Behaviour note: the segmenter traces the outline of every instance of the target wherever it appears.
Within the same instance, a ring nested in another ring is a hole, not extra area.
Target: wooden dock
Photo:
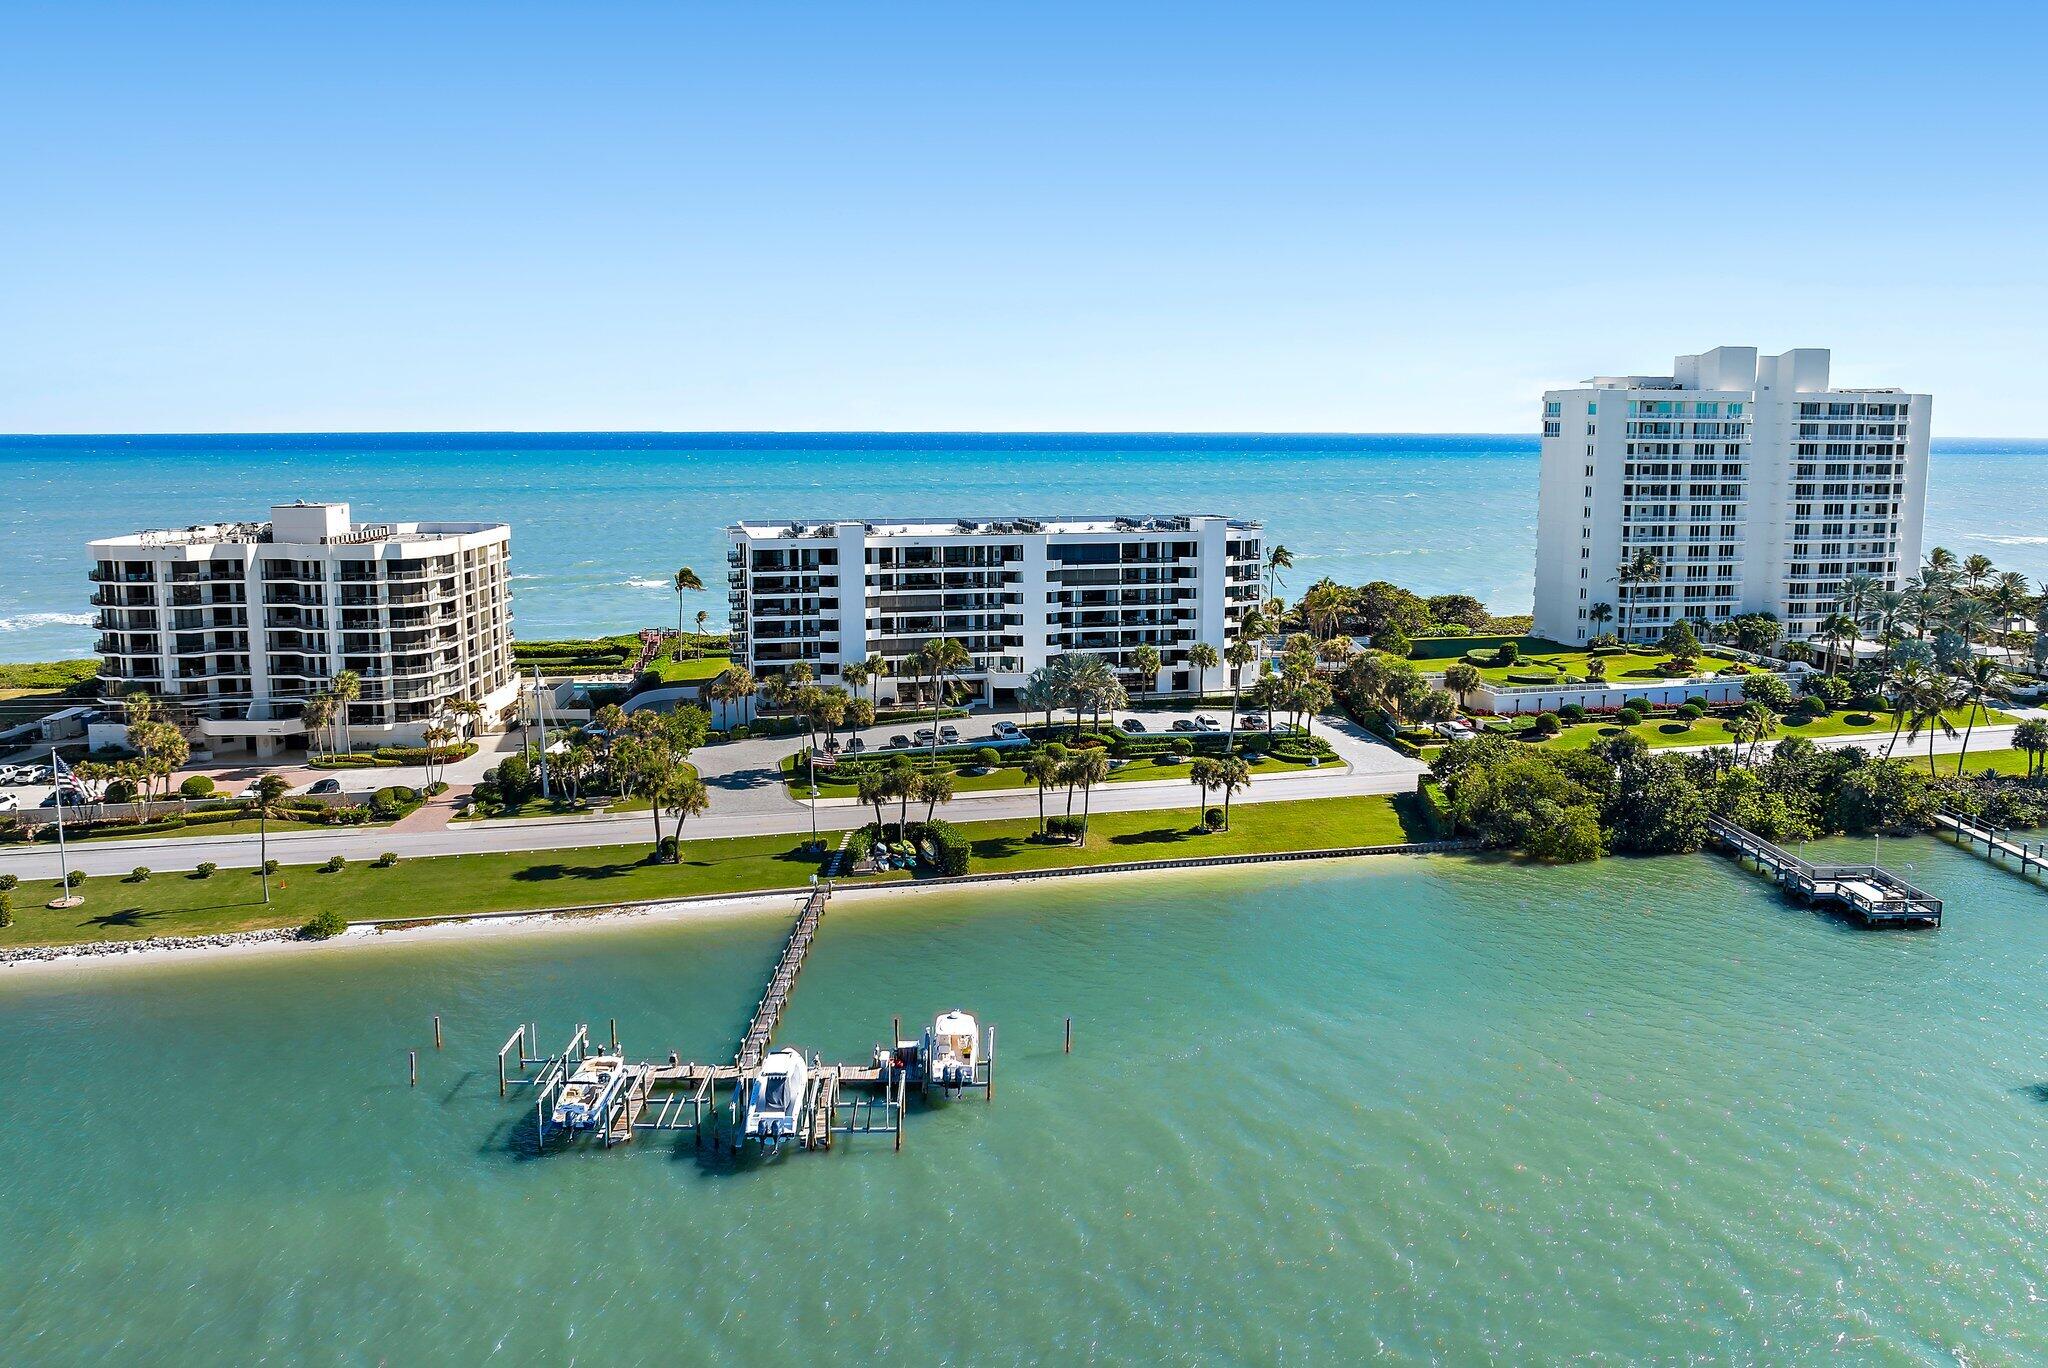
[[[2036,845],[2015,842],[1974,818],[1951,809],[1945,809],[1935,816],[1936,829],[1957,837],[1974,853],[1981,844],[1983,856],[2020,875],[2048,874],[2048,844]]]
[[[1820,864],[1806,860],[1734,824],[1718,818],[1708,818],[1709,832],[1718,846],[1738,860],[1748,860],[1799,899],[1839,908],[1857,917],[1866,926],[1939,926],[1942,920],[1943,902],[1919,889],[1888,869],[1874,864]]]
[[[815,888],[802,904],[792,931],[736,1052],[735,1063],[741,1074],[747,1074],[758,1068],[765,1057],[822,918],[832,888],[828,883]]]
[[[516,1027],[497,1053],[501,1097],[514,1085],[533,1089],[536,1139],[544,1148],[551,1134],[566,1129],[599,1134],[607,1148],[646,1131],[693,1132],[697,1147],[739,1153],[749,1083],[760,1071],[819,927],[831,892],[830,883],[820,883],[803,899],[790,933],[730,1064],[685,1063],[673,1052],[665,1062],[623,1064],[596,1102],[597,1121],[568,1128],[551,1122],[551,1108],[580,1063],[595,1052],[587,1025],[579,1025],[560,1052],[543,1056],[536,1052],[537,1029],[531,1025]],[[802,1149],[830,1149],[837,1135],[888,1134],[900,1152],[909,1091],[923,1081],[917,1054],[919,1042],[899,1040],[900,1022],[892,1022],[890,1045],[877,1047],[866,1064],[828,1063],[812,1057],[792,1139]],[[995,1029],[986,1027],[986,1052],[970,1086],[993,1098]],[[620,1055],[615,1021],[606,1055]]]

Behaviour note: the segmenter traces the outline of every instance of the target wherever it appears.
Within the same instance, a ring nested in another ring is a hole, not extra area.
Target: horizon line
[[[756,438],[838,437],[914,437],[1013,438],[1026,437],[1153,438],[1383,438],[1387,437],[1516,439],[1541,440],[1537,431],[1421,430],[1210,429],[899,428],[715,428],[691,429],[473,428],[181,430],[110,432],[0,432],[0,442],[38,442],[182,438],[463,437],[573,436],[657,438],[751,437]],[[1992,435],[1947,435],[1931,442],[2048,442],[2048,436]]]

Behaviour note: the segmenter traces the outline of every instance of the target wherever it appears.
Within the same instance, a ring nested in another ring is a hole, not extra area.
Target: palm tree
[[[889,776],[879,769],[867,769],[858,776],[856,792],[858,804],[874,807],[877,830],[883,827],[882,804],[892,796]]]
[[[954,774],[949,770],[942,770],[919,776],[917,796],[927,804],[927,823],[931,822],[937,805],[952,801],[955,791]]]
[[[1458,661],[1447,667],[1444,674],[1444,685],[1457,696],[1461,711],[1467,706],[1467,695],[1484,681],[1478,667],[1466,661]],[[1600,663],[1596,656],[1595,662]]]
[[[1839,654],[1842,646],[1858,636],[1858,620],[1846,612],[1837,611],[1825,618],[1821,625],[1822,632],[1828,643],[1828,673],[1832,675],[1838,673]]]
[[[899,838],[907,826],[907,805],[917,786],[918,773],[907,755],[899,753],[894,758],[886,774],[889,787],[888,796],[899,799]]]
[[[1957,567],[1957,558],[1953,552],[1938,546],[1929,551],[1926,561],[1929,568],[1942,572],[1953,572]]]
[[[2040,719],[2030,719],[2020,723],[2015,729],[2012,741],[2013,747],[2028,756],[2028,778],[2034,778],[2042,770],[2042,757],[2048,750],[2048,723]]]
[[[1189,769],[1189,781],[1198,788],[1200,799],[1195,824],[1197,828],[1203,827],[1207,806],[1207,793],[1216,786],[1220,778],[1218,761],[1208,757],[1198,757],[1191,762]]]
[[[675,822],[675,835],[679,847],[683,828],[687,818],[708,813],[710,802],[707,788],[696,775],[686,770],[677,770],[672,773],[670,780],[664,787],[663,802]],[[678,849],[677,860],[681,860],[681,853]]]
[[[891,666],[885,657],[878,653],[872,653],[861,663],[865,678],[871,690],[870,700],[879,708],[878,690],[880,681],[893,673]]]
[[[1217,785],[1222,791],[1224,802],[1224,830],[1229,830],[1232,795],[1236,792],[1249,787],[1251,781],[1250,766],[1241,756],[1228,755],[1218,764]]]
[[[1352,607],[1354,600],[1352,591],[1324,578],[1310,587],[1301,599],[1300,608],[1305,625],[1313,637],[1323,640],[1336,635],[1345,615]]]
[[[1266,560],[1267,588],[1265,597],[1269,600],[1277,600],[1277,589],[1284,584],[1279,571],[1292,568],[1294,561],[1290,551],[1285,546],[1276,543],[1269,550]]]
[[[1197,641],[1188,650],[1188,662],[1195,669],[1194,692],[1199,697],[1206,693],[1206,683],[1209,672],[1219,667],[1221,660],[1220,654],[1214,645],[1206,641]]]
[[[1969,593],[1979,594],[1994,575],[1995,567],[1990,557],[1982,554],[1973,554],[1964,560],[1961,567],[1962,582]]]
[[[461,733],[461,739],[467,741],[481,721],[485,710],[483,704],[475,698],[464,696],[452,700],[448,705],[448,710],[452,714]]]
[[[840,677],[843,684],[856,694],[867,684],[869,677],[865,662],[854,662],[841,666]]]
[[[690,592],[701,592],[704,588],[703,582],[696,572],[690,566],[683,566],[676,571],[673,580],[674,590],[678,597],[678,639],[683,636],[684,610],[684,596]]]
[[[301,720],[316,749],[324,743],[317,739],[333,724],[336,712],[336,705],[331,694],[324,692],[308,697],[301,706]]]
[[[337,705],[337,723],[341,730],[341,745],[344,753],[351,753],[348,725],[348,706],[362,697],[361,676],[354,670],[344,669],[335,675],[332,682],[331,693]]]
[[[1638,587],[1659,581],[1662,576],[1662,564],[1654,553],[1645,548],[1638,548],[1618,568],[1615,581],[1619,587],[1631,591],[1623,595],[1621,636],[1625,641],[1630,637],[1637,597],[1633,590]]]
[[[1607,623],[1613,621],[1615,614],[1614,606],[1604,601],[1594,603],[1588,611],[1588,620],[1596,628],[1595,635],[1604,634],[1599,630]]]
[[[1162,662],[1160,652],[1151,644],[1141,644],[1132,651],[1132,664],[1140,682],[1140,693],[1149,693],[1156,691]]]
[[[1053,712],[1064,704],[1065,695],[1053,672],[1047,667],[1040,667],[1029,675],[1019,693],[1019,703],[1028,712],[1043,712],[1045,717],[1046,735],[1050,738]],[[1066,657],[1055,657],[1056,661]]]
[[[1956,773],[1964,774],[1964,763],[1975,724],[1980,715],[1987,715],[1991,701],[2001,701],[2009,695],[2003,684],[2001,667],[1988,656],[1973,656],[1957,674],[1963,699],[1969,706]]]
[[[1241,635],[1223,652],[1230,667],[1231,701],[1230,717],[1226,743],[1226,755],[1235,754],[1235,734],[1239,715],[1244,671],[1256,663],[1259,651],[1256,641]]]
[[[1078,751],[1067,762],[1067,777],[1071,785],[1080,787],[1083,794],[1083,812],[1080,844],[1086,846],[1088,831],[1092,788],[1106,779],[1109,771],[1107,758],[1102,749],[1091,746]]]
[[[1023,773],[1037,786],[1039,813],[1039,834],[1042,839],[1045,833],[1045,795],[1048,788],[1062,780],[1063,759],[1051,753],[1046,749],[1041,748],[1027,758],[1023,766]]]
[[[1953,738],[1959,733],[1947,714],[1955,701],[1951,685],[1939,675],[1930,674],[1921,679],[1900,702],[1908,712],[1908,742],[1915,741],[1923,730],[1927,732],[1929,773],[1931,777],[1936,774],[1935,743],[1937,734]]]
[[[739,666],[729,666],[704,687],[704,695],[713,701],[732,709],[753,696],[757,686],[755,680],[747,670]],[[728,717],[729,726],[732,719]]]
[[[1740,758],[1742,747],[1747,743],[1752,764],[1756,745],[1777,732],[1777,715],[1762,703],[1752,702],[1737,710],[1724,724]]]
[[[945,683],[948,678],[955,677],[971,664],[971,658],[965,647],[952,638],[945,637],[925,641],[914,656],[922,672],[929,677],[932,687],[932,754],[936,756],[938,745],[939,714],[944,701]]]

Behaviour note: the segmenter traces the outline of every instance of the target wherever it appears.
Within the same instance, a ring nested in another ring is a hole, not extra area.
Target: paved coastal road
[[[271,857],[289,864],[317,863],[335,854],[352,861],[370,859],[387,850],[405,857],[651,844],[653,819],[645,812],[586,819],[530,819],[475,824],[459,823],[437,830],[351,829],[283,834],[270,838]],[[774,778],[773,763],[790,745],[741,749],[750,743],[705,748],[694,757],[714,795],[713,813],[687,823],[688,839],[807,832],[812,822],[808,806],[789,799]],[[1316,729],[1337,748],[1345,766],[1262,778],[1234,801],[1240,803],[1412,792],[1422,768],[1343,719],[1320,719]],[[253,836],[190,837],[74,843],[69,849],[70,866],[91,875],[124,874],[140,864],[159,871],[188,870],[207,860],[226,866],[254,866],[258,844]],[[1184,779],[1110,784],[1094,790],[1093,811],[1193,810],[1197,793]],[[961,795],[943,811],[950,821],[980,821],[1036,817],[1039,808],[1036,790]],[[27,879],[56,877],[59,863],[54,845],[0,853],[0,871]],[[848,802],[820,802],[816,819],[820,832],[864,826],[871,811]],[[1063,794],[1048,794],[1049,811],[1060,811]]]

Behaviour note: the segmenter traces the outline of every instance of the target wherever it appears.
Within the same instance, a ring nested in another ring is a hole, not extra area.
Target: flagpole
[[[75,899],[69,878],[68,861],[64,824],[64,811],[65,805],[63,779],[66,773],[54,743],[51,748],[51,763],[53,790],[56,800],[57,828],[60,862],[60,875],[62,891],[53,906],[68,907],[83,899]]]

